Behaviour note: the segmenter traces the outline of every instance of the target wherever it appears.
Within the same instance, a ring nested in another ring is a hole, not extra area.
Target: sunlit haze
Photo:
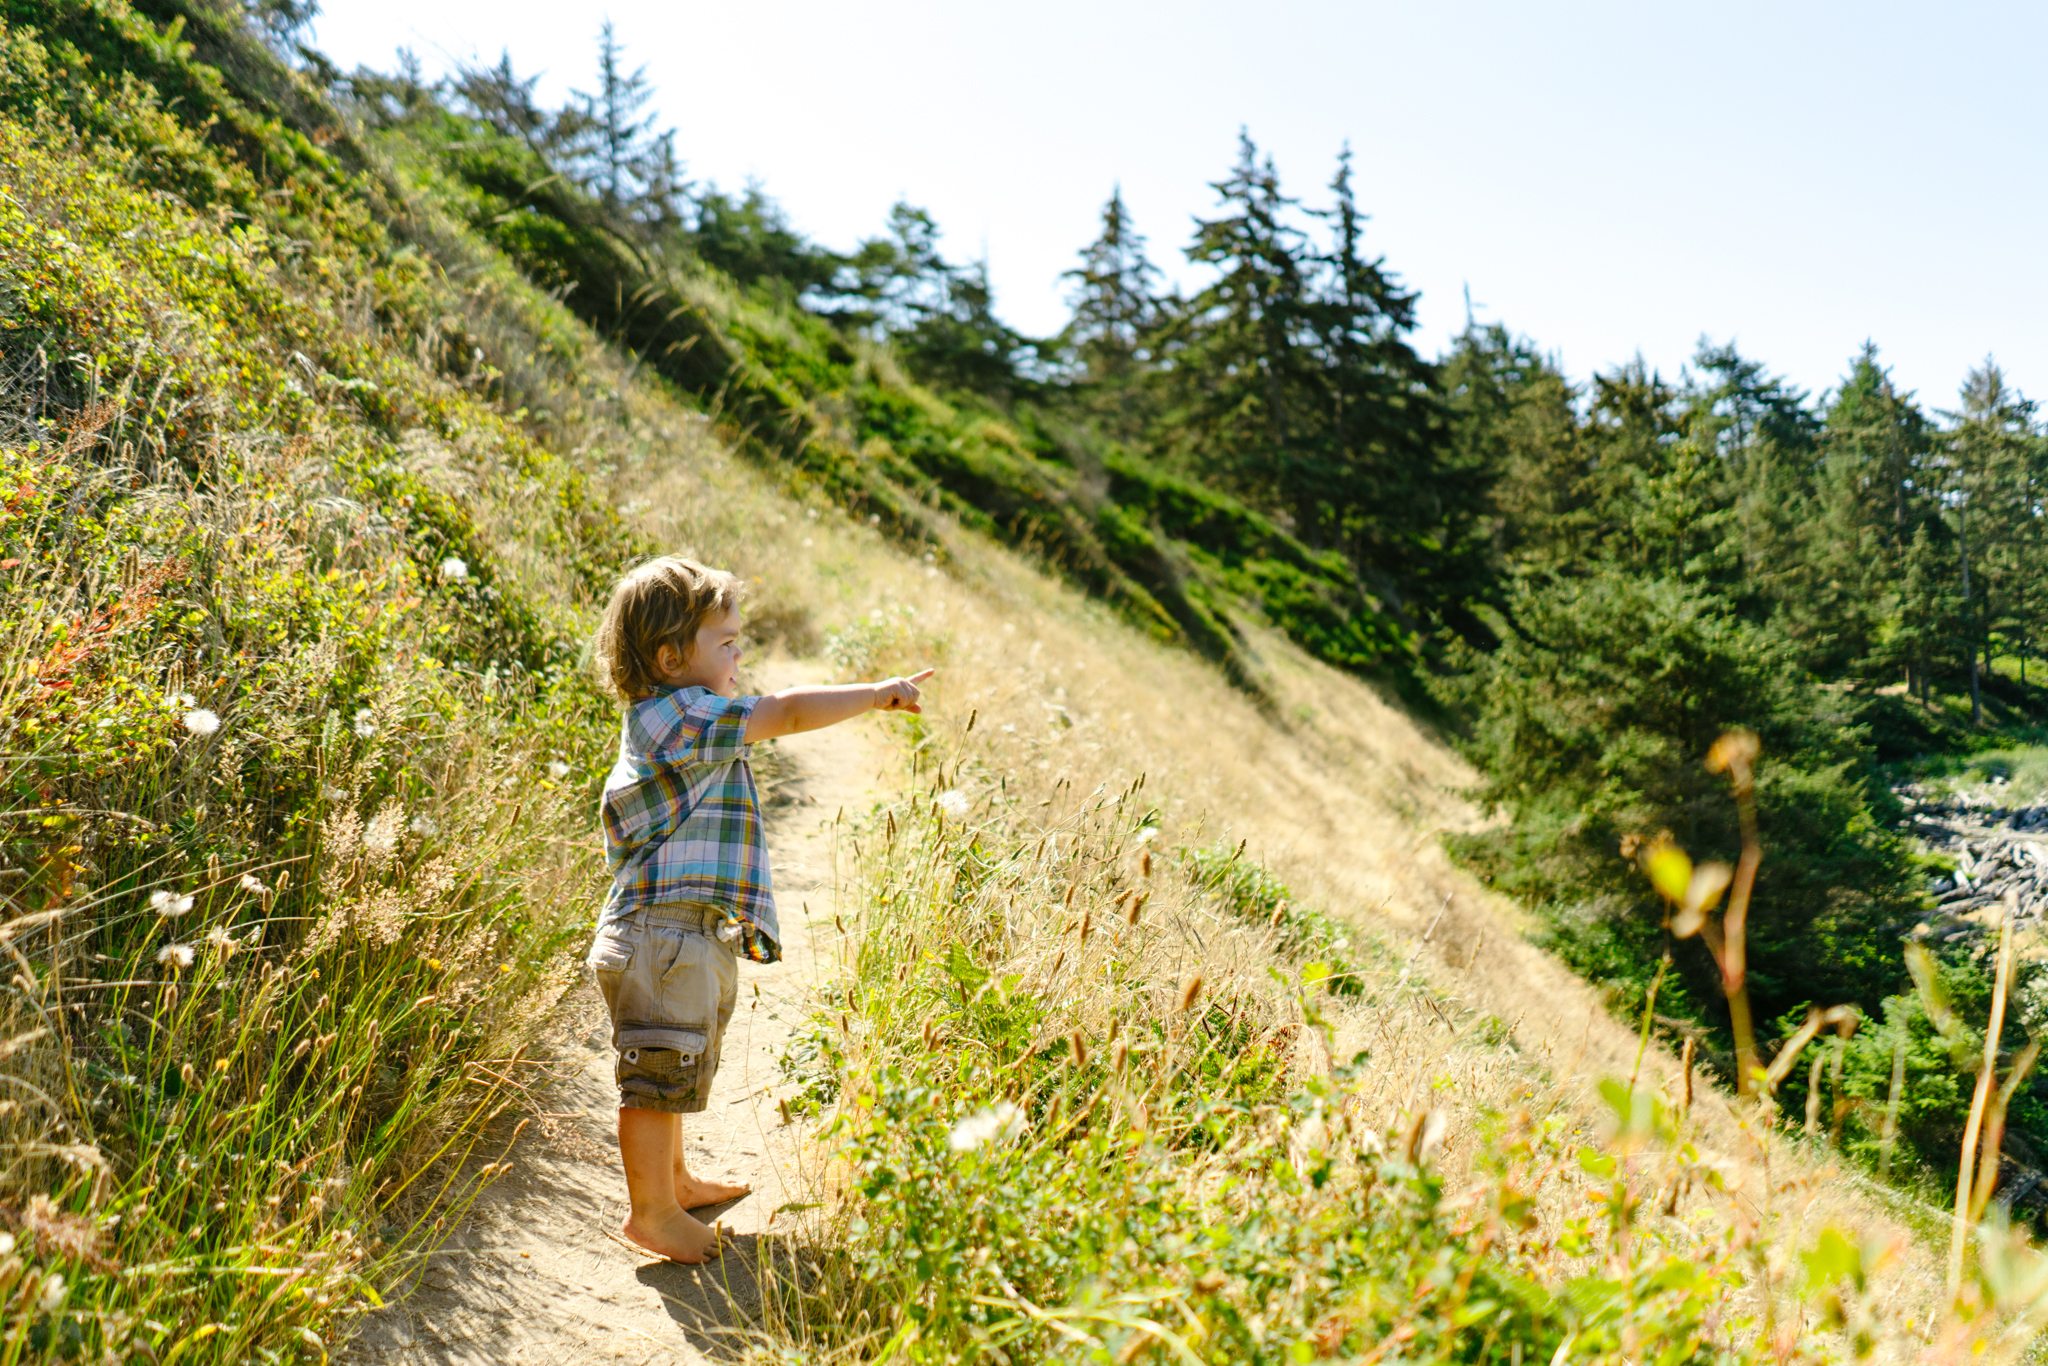
[[[1636,354],[1674,375],[1702,336],[1729,341],[1811,390],[1831,387],[1866,337],[1926,404],[1947,408],[1966,369],[1993,353],[2022,388],[2048,394],[2048,269],[2037,246],[2048,188],[2033,71],[2048,34],[2048,8],[2010,4],[1187,4],[857,5],[794,0],[771,6],[617,0],[608,8],[631,65],[645,64],[693,179],[735,188],[758,178],[806,235],[840,249],[876,232],[899,196],[933,211],[952,260],[987,255],[1000,314],[1026,333],[1051,333],[1065,320],[1061,281],[1117,182],[1168,276],[1195,281],[1180,252],[1233,156],[1240,125],[1276,158],[1287,190],[1315,204],[1348,138],[1374,245],[1422,296],[1420,346],[1434,352],[1473,314],[1530,335],[1579,378]],[[453,0],[329,0],[316,41],[341,66],[393,67],[395,48],[410,45],[430,74],[507,51],[550,104],[589,87],[601,9]]]

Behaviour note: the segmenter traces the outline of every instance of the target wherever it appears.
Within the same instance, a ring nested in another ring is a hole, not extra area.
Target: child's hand
[[[876,684],[871,705],[873,709],[879,710],[921,713],[919,684],[932,676],[935,670],[929,668],[907,678],[898,677]]]

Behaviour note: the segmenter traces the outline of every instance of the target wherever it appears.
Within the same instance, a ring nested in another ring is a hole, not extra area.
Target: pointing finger
[[[931,677],[936,672],[935,668],[928,668],[904,680],[910,684],[915,685]]]

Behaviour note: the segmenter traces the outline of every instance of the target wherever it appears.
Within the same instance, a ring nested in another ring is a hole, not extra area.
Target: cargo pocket
[[[631,966],[634,958],[634,945],[624,926],[604,929],[598,934],[586,959],[586,966],[596,973],[622,973]]]
[[[629,1026],[618,1030],[619,1051],[616,1077],[624,1103],[640,1102],[648,1108],[679,1110],[701,1108],[702,1061],[709,1042],[707,1033],[671,1027]]]
[[[617,1046],[621,1051],[650,1048],[674,1051],[694,1059],[702,1055],[708,1045],[708,1035],[703,1031],[684,1027],[622,1023],[616,1031]]]

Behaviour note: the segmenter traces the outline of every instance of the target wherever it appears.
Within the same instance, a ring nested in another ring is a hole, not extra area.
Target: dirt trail
[[[793,771],[770,810],[770,842],[785,950],[784,962],[770,967],[742,964],[738,1006],[709,1110],[684,1119],[691,1172],[750,1183],[752,1195],[698,1214],[720,1220],[733,1236],[723,1262],[692,1268],[652,1259],[611,1237],[623,1219],[625,1190],[616,1144],[616,1099],[605,1012],[593,986],[582,985],[567,1000],[558,1032],[546,1042],[557,1062],[537,1119],[516,1146],[512,1171],[497,1181],[430,1259],[414,1291],[370,1316],[341,1359],[362,1366],[452,1366],[457,1363],[699,1362],[729,1358],[735,1345],[722,1330],[750,1323],[760,1306],[753,1274],[759,1237],[784,1205],[809,1199],[800,1167],[802,1126],[783,1126],[777,1101],[790,1091],[776,1064],[830,960],[813,950],[813,924],[829,945],[835,908],[833,817],[869,801],[884,758],[874,725],[859,721],[778,742]],[[768,667],[765,687],[802,681],[795,666]]]

